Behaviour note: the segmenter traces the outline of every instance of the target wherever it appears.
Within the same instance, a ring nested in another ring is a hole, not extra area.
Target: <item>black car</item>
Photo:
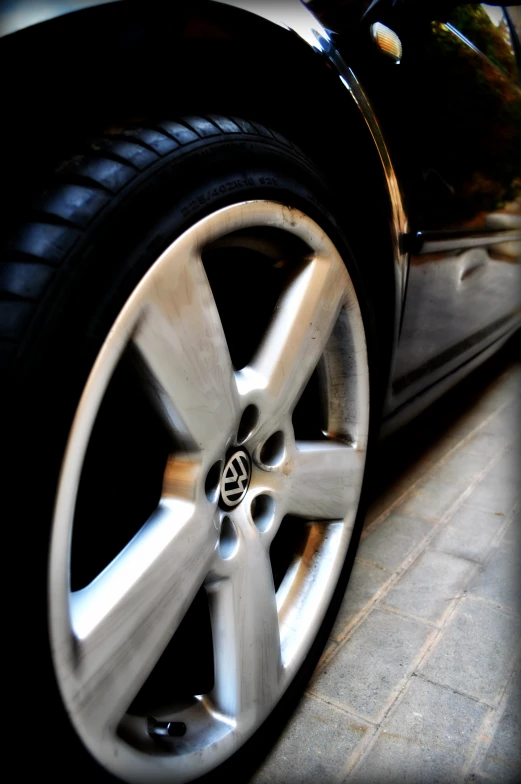
[[[318,660],[343,594],[361,531],[372,444],[420,412],[502,345],[521,325],[521,116],[519,8],[440,0],[301,0],[173,3],[137,0],[38,3],[10,0],[0,7],[3,108],[1,159],[3,206],[0,282],[0,340],[4,402],[4,453],[14,469],[2,495],[14,495],[14,511],[6,518],[14,578],[8,606],[14,701],[8,706],[14,743],[20,745],[19,771],[28,775],[115,777],[131,784],[243,776],[287,715]]]

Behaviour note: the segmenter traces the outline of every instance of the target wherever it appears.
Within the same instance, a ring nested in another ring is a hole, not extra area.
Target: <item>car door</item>
[[[368,43],[369,31],[358,30],[357,36],[348,32],[339,38],[345,57],[359,76],[381,126],[398,178],[411,229],[407,237],[409,260],[406,298],[392,380],[391,410],[397,408],[469,360],[519,323],[521,282],[521,98],[513,27],[502,7],[471,4],[458,5],[448,15],[445,4],[435,2],[415,3],[376,3],[370,21],[384,23],[401,40],[402,56],[398,63]]]
[[[509,329],[518,317],[521,286],[521,166],[521,97],[511,32],[503,8],[467,5],[455,9],[447,23],[433,22],[424,50],[419,55],[420,131],[423,135],[417,142],[423,161],[411,194],[411,220],[421,233],[410,257],[407,293],[393,381],[394,405],[399,405],[462,364]]]

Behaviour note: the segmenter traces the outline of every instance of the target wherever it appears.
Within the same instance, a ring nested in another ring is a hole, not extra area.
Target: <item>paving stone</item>
[[[469,594],[483,598],[499,606],[521,614],[521,554],[518,547],[511,544],[507,541],[503,541],[493,552],[488,561],[469,586]]]
[[[519,498],[521,491],[521,467],[519,461],[519,454],[517,449],[512,446],[505,450],[497,461],[492,467],[489,475],[495,479],[499,488],[512,488],[516,498]]]
[[[458,417],[454,423],[450,428],[449,432],[452,437],[456,437],[460,439],[473,435],[473,431],[479,430],[483,423],[484,419],[494,413],[499,406],[494,403],[490,404],[490,408],[487,407],[487,410],[480,406],[480,400],[473,401],[469,406],[469,410]]]
[[[279,740],[255,775],[250,780],[251,784],[317,784],[321,782],[330,782],[338,776],[341,781],[341,773],[346,760],[354,751],[371,726],[313,697],[305,695]]]
[[[390,573],[379,567],[355,561],[354,566],[344,598],[331,634],[332,639],[337,640],[341,638],[346,627],[353,618],[364,608],[384,582],[390,577]]]
[[[334,651],[338,648],[338,642],[330,637],[325,645],[320,659],[320,663],[325,659],[331,655],[332,655]]]
[[[378,493],[371,503],[366,516],[367,525],[384,513],[388,511],[390,507],[398,503],[401,496],[405,496],[416,482],[420,482],[438,463],[451,446],[436,444],[427,449],[408,464],[404,468],[394,480]],[[383,466],[387,464],[384,459]]]
[[[510,391],[513,395],[517,395],[521,387],[521,363],[512,360],[502,373],[498,376],[497,381],[505,391]]]
[[[443,462],[443,464],[433,472],[433,479],[439,480],[443,483],[447,483],[456,485],[464,489],[482,472],[486,470],[491,460],[491,456],[485,453],[470,453],[464,446],[459,448]]]
[[[311,683],[310,687],[313,692],[344,705],[352,712],[373,721],[378,721],[390,699],[409,672],[432,630],[419,622],[377,610],[371,613],[353,634],[338,650],[326,667]]]
[[[445,526],[435,538],[432,543],[432,548],[457,556],[479,562],[483,561],[490,548],[491,544],[505,520],[505,516],[496,514],[490,510],[480,510],[464,505],[456,511],[449,524]]]
[[[501,484],[494,475],[487,474],[473,489],[465,501],[465,505],[475,507],[473,508],[487,509],[506,515],[510,514],[516,502],[516,498],[515,487],[506,483]]]
[[[377,782],[402,782],[414,784],[434,784],[461,781],[460,772],[466,761],[470,746],[487,710],[485,706],[443,687],[428,682],[419,677],[413,677],[402,701],[385,721],[375,743],[354,770],[347,781],[359,784],[373,784]]]
[[[515,618],[485,604],[464,599],[448,625],[441,640],[421,666],[421,672],[430,680],[449,687],[494,706],[498,704],[501,693],[507,682],[512,664],[512,659],[520,639],[521,625]]]
[[[472,408],[482,413],[484,418],[496,413],[500,414],[504,406],[512,402],[514,395],[513,390],[508,386],[508,376],[496,378],[481,397],[476,401],[476,405]]]
[[[385,605],[422,619],[436,623],[442,619],[452,601],[462,595],[474,566],[471,562],[445,553],[427,550],[416,560],[386,597],[384,601]]]
[[[363,539],[358,550],[358,556],[363,559],[377,564],[390,570],[395,570],[404,560],[407,556],[421,541],[432,528],[432,524],[423,520],[413,518],[397,513],[392,513],[384,522],[380,524]]]
[[[371,503],[366,516],[366,527],[369,527],[371,523],[379,517],[385,514],[389,514],[390,508],[395,506],[400,503],[399,499],[403,496],[407,496],[411,487],[415,481],[419,480],[425,471],[422,471],[416,478],[411,478],[408,474],[401,476],[394,482],[378,493]]]
[[[474,772],[469,772],[463,780],[463,784],[491,784],[491,779],[485,774],[478,774]]]
[[[484,772],[493,777],[495,781],[508,782],[512,784],[518,784],[521,779],[521,673],[518,673],[514,681],[503,713],[497,727],[483,763],[481,767]]]
[[[462,495],[463,490],[459,485],[445,482],[430,475],[419,483],[413,492],[397,506],[396,512],[413,516],[420,516],[437,522]]]
[[[505,447],[508,442],[506,436],[493,432],[486,432],[478,431],[462,448],[469,454],[481,454],[486,455],[490,459]]]
[[[513,443],[518,439],[519,433],[520,410],[518,401],[513,400],[493,418],[483,426],[483,432],[491,432],[499,435],[503,435]],[[519,388],[517,393],[519,396]]]
[[[514,548],[517,553],[521,555],[521,510],[519,510],[515,516],[514,516],[505,532],[503,539],[503,542]]]

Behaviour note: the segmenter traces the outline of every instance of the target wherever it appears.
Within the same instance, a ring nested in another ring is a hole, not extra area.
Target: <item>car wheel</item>
[[[355,263],[334,219],[326,184],[309,159],[277,133],[243,120],[211,116],[136,128],[115,128],[62,166],[9,243],[2,273],[3,353],[21,459],[37,467],[25,511],[39,520],[30,549],[33,614],[47,623],[30,629],[39,664],[26,677],[27,690],[46,690],[56,712],[41,730],[54,771],[60,766],[57,738],[70,749],[84,747],[98,766],[126,782],[189,782],[209,773],[259,741],[259,729],[289,709],[290,696],[301,690],[317,662],[343,592],[359,534],[369,428],[369,321]]]

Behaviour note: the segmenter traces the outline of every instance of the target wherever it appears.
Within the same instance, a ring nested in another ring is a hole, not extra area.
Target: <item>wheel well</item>
[[[5,196],[10,212],[3,224],[8,227],[41,189],[60,162],[82,151],[85,140],[96,136],[103,127],[208,112],[240,115],[260,122],[279,132],[301,148],[325,174],[337,205],[336,216],[353,249],[373,305],[379,346],[379,387],[382,393],[387,383],[392,349],[394,317],[394,280],[390,201],[378,152],[358,108],[330,65],[295,34],[249,13],[216,3],[196,2],[181,8],[150,0],[146,3],[118,2],[78,11],[13,34],[0,41],[0,65],[11,77],[4,90],[4,143],[1,158]]]

